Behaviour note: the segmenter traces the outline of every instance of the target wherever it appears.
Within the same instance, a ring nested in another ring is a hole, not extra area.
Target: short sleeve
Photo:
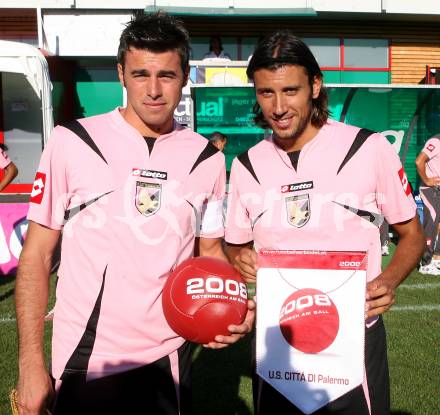
[[[378,134],[377,141],[377,163],[376,167],[377,175],[377,186],[376,195],[379,208],[384,215],[388,223],[392,224],[406,221],[412,219],[416,213],[416,207],[412,193],[411,186],[396,151],[384,136]]]
[[[431,159],[439,155],[440,153],[440,140],[437,138],[430,138],[425,144],[422,150],[422,152],[426,154],[429,159]]]
[[[233,244],[243,244],[253,240],[253,236],[251,222],[248,212],[242,201],[242,197],[243,187],[245,183],[241,183],[242,179],[247,177],[247,173],[242,171],[242,166],[238,159],[234,159],[231,170],[230,182],[227,200],[227,211],[225,229],[225,236],[226,242]]]
[[[226,186],[226,172],[224,155],[221,153],[221,162],[218,163],[218,169],[215,181],[210,195],[205,202],[202,209],[201,215],[200,236],[206,238],[218,238],[224,236],[224,216],[223,212],[224,208],[224,202]]]
[[[0,168],[3,169],[7,167],[11,162],[7,154],[4,150],[0,149]]]
[[[63,227],[64,213],[67,207],[68,193],[66,166],[66,150],[63,146],[62,128],[58,127],[54,130],[46,146],[43,151],[31,193],[29,203],[28,219],[55,230],[59,230]]]

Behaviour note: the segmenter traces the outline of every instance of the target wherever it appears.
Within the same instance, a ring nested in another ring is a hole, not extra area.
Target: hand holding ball
[[[213,342],[216,335],[231,335],[227,328],[230,324],[239,325],[244,321],[247,310],[247,288],[240,275],[229,263],[215,258],[205,257],[198,257],[189,259],[181,263],[170,275],[164,287],[162,299],[163,311],[169,325],[177,334],[190,341],[202,344]]]

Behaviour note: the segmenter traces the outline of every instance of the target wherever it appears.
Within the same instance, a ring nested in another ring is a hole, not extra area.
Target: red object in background
[[[46,178],[46,174],[45,173],[37,172],[35,178],[32,188],[30,197],[29,201],[32,203],[41,204],[42,199],[44,194]]]
[[[189,341],[204,344],[214,341],[215,335],[229,335],[228,326],[232,324],[241,324],[244,320],[247,310],[247,289],[238,272],[229,263],[215,258],[205,257],[196,257],[184,261],[172,272],[164,286],[162,300],[164,314],[170,327],[179,335]]]
[[[440,67],[433,67],[429,65],[426,65],[425,85],[426,84],[434,84],[432,85],[440,84]]]

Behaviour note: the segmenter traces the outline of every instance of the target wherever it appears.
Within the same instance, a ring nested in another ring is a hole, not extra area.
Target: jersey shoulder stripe
[[[253,167],[249,157],[249,150],[245,152],[236,157],[249,172],[254,178],[257,182],[259,185],[260,183],[256,174]]]
[[[61,124],[61,126],[69,130],[75,134],[97,154],[106,164],[108,164],[98,147],[91,137],[87,131],[79,121],[75,120],[69,122]]]
[[[203,150],[199,155],[196,161],[192,167],[189,174],[190,174],[195,170],[198,165],[215,154],[220,151],[211,143],[209,141]]]
[[[342,169],[361,147],[371,135],[375,134],[375,132],[371,130],[362,128],[364,129],[359,130],[350,148],[340,166],[337,172],[338,175],[339,173]]]

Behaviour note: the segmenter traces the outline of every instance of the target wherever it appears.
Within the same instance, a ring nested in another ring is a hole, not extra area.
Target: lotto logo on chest
[[[167,172],[158,171],[145,169],[135,168],[132,171],[132,175],[134,176],[146,178],[150,178],[163,180],[167,180],[168,175]]]
[[[281,193],[297,192],[298,191],[305,190],[309,190],[313,188],[313,181],[308,181],[304,182],[297,183],[291,184],[289,184],[281,186]]]

